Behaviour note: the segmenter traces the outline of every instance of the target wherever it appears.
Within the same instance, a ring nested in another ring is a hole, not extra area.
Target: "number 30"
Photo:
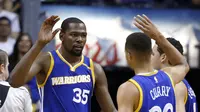
[[[194,112],[196,112],[196,103],[193,103],[193,108]]]
[[[75,94],[74,98],[73,96],[73,101],[77,103],[81,103],[85,105],[86,104],[88,100],[88,96],[90,92],[90,91],[85,89],[81,90],[80,88],[74,88],[73,91]],[[82,93],[82,97],[81,95]]]
[[[150,109],[149,112],[164,112],[168,112],[169,109],[171,112],[173,112],[173,107],[171,103],[167,103],[164,107],[163,111],[162,110],[159,106],[155,106]]]

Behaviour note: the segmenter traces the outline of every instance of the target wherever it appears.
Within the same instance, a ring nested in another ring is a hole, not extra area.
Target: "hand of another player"
[[[48,18],[43,22],[39,32],[38,42],[44,45],[45,45],[51,41],[53,39],[60,29],[60,28],[57,29],[52,32],[52,30],[54,26],[57,22],[58,21],[61,19],[57,16],[52,16]]]
[[[134,21],[134,25],[145,33],[146,35],[155,40],[159,39],[160,35],[162,35],[156,27],[147,16],[143,14],[142,16],[140,15],[136,15],[138,16],[134,17],[135,23]]]

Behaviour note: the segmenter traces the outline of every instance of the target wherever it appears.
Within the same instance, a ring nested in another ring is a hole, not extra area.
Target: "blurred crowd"
[[[200,0],[40,0],[44,3],[56,3],[61,4],[66,3],[70,5],[87,5],[104,6],[111,6],[124,7],[141,8],[200,8]]]
[[[23,33],[21,26],[20,8],[20,1],[14,0],[0,0],[0,49],[6,51],[9,56],[9,72],[11,72],[15,66],[19,61],[28,51],[31,48],[32,44],[31,38],[29,34],[25,33]],[[36,78],[35,77],[25,85],[24,86],[29,90],[31,97],[34,111],[36,111],[39,104],[38,105],[39,99],[39,95],[36,82]]]

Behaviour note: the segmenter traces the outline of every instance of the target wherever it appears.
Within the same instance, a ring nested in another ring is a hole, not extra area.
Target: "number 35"
[[[73,101],[77,103],[81,103],[85,105],[86,104],[88,100],[88,96],[90,92],[90,91],[85,89],[81,90],[80,88],[74,88],[73,91],[75,94],[74,98],[73,96]]]

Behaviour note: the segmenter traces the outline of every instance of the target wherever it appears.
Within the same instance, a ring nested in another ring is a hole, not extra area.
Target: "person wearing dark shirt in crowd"
[[[15,66],[21,59],[29,50],[32,46],[32,43],[30,35],[26,33],[22,33],[18,38],[14,46],[14,50],[12,54],[10,55],[9,60],[10,61],[9,68],[9,72],[11,72]],[[36,107],[34,108],[32,109],[35,110],[36,110],[37,106],[34,104],[37,104],[39,102],[40,96],[39,98],[39,93],[36,82],[36,78],[34,76],[33,79],[29,81],[26,85],[27,87],[28,85],[28,88],[31,94],[32,104],[33,102],[33,107]]]

